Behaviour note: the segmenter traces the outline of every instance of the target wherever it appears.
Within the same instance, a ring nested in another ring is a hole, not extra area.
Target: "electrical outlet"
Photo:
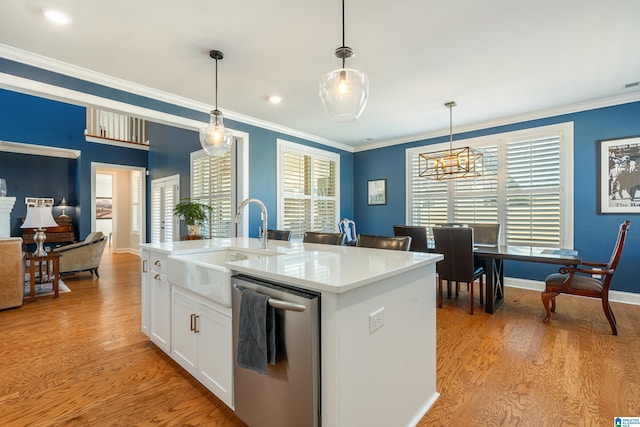
[[[384,324],[384,307],[369,314],[369,326],[370,334],[381,328]]]

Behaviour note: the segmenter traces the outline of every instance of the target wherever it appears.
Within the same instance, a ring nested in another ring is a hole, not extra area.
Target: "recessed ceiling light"
[[[277,104],[281,102],[282,101],[282,97],[276,95],[272,95],[267,98],[269,102],[274,103],[272,104]]]
[[[66,25],[72,22],[71,17],[65,13],[55,9],[45,8],[43,11],[43,15],[50,21],[56,24],[61,25]]]

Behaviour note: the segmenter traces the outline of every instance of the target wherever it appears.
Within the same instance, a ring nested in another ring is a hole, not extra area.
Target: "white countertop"
[[[226,239],[211,239],[142,244],[141,248],[172,255],[186,255],[195,253],[229,249],[259,253],[267,256],[226,263],[227,268],[247,275],[321,292],[341,293],[411,270],[434,264],[443,258],[441,254],[436,254],[305,243],[270,240],[267,252],[260,249],[261,241],[255,238],[228,238]]]

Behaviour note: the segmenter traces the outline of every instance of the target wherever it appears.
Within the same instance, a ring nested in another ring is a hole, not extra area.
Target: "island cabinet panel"
[[[141,263],[141,330],[145,335],[149,336],[149,288],[150,266],[149,262],[150,254],[148,250],[141,249],[140,253]]]
[[[197,379],[233,410],[233,376],[232,325],[230,310],[174,285],[172,297],[172,346],[171,357]]]
[[[151,252],[150,261],[150,270],[148,279],[149,309],[149,334],[151,341],[167,353],[171,352],[171,286],[167,279],[166,268],[167,259],[166,255]]]

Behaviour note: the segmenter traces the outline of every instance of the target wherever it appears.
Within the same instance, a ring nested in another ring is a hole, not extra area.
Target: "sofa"
[[[8,238],[0,238],[0,258],[3,262],[0,262],[0,309],[4,309],[22,306],[25,279],[24,260],[22,249],[22,238],[18,237],[10,237]]]
[[[99,278],[98,268],[107,242],[107,237],[100,231],[90,233],[83,241],[59,247],[52,250],[61,254],[59,263],[60,267],[60,274],[88,271],[92,274]]]

